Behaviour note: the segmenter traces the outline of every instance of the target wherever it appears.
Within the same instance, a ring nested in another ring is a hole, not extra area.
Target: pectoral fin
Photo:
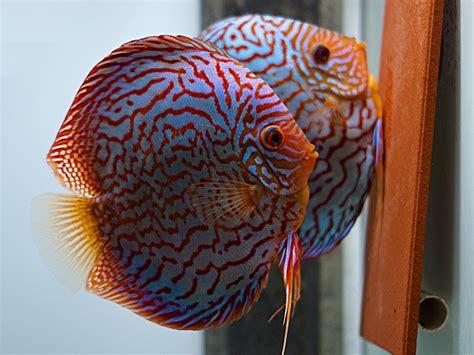
[[[235,227],[242,223],[255,208],[258,202],[258,195],[256,187],[250,184],[234,181],[210,180],[201,183],[195,184],[187,188],[186,191],[190,197],[191,205],[204,219],[209,220],[215,223],[222,223],[230,226]]]

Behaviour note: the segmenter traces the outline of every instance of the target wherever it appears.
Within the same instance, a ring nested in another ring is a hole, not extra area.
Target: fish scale
[[[316,167],[309,179],[310,196],[305,219],[301,229],[301,236],[304,258],[314,257],[328,252],[335,248],[349,232],[361,210],[382,155],[381,119],[382,111],[375,80],[369,76],[364,46],[353,39],[303,22],[274,16],[247,15],[223,20],[205,30],[199,38],[215,44],[237,59],[269,84],[292,113],[319,155]],[[326,63],[316,63],[312,56],[318,44],[325,44],[330,50],[330,57]],[[338,105],[337,116],[327,110],[328,103],[334,98]]]
[[[150,321],[177,329],[200,329],[220,326],[239,318],[249,310],[266,284],[269,269],[281,242],[301,225],[307,200],[307,180],[316,158],[314,150],[286,108],[267,84],[225,53],[212,45],[182,36],[157,36],[130,42],[115,50],[92,70],[79,90],[48,155],[48,162],[63,185],[82,197],[63,197],[53,200],[52,232],[64,236],[59,242],[66,251],[73,245],[67,256],[84,275],[87,290],[130,309]],[[263,130],[275,126],[285,135],[285,143],[276,150],[265,146]],[[91,231],[88,238],[78,239],[79,233]]]

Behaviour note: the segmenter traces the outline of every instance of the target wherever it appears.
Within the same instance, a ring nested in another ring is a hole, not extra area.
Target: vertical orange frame
[[[380,75],[380,90],[384,106],[385,172],[382,211],[376,214],[373,202],[369,214],[366,250],[366,263],[361,330],[362,337],[395,354],[415,354],[418,322],[418,304],[420,295],[424,239],[425,233],[435,109],[444,4],[443,0],[387,0],[385,6]],[[375,185],[371,192],[371,201],[375,201]]]

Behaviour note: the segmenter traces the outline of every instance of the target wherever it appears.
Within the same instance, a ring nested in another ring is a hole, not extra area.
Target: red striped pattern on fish
[[[319,158],[309,182],[311,193],[304,222],[301,228],[301,235],[304,257],[308,258],[317,256],[333,250],[349,232],[361,210],[373,179],[375,168],[382,159],[382,144],[381,125],[382,109],[376,81],[369,73],[366,60],[365,44],[331,31],[298,21],[275,16],[247,15],[221,21],[207,29],[201,34],[200,38],[213,43],[226,51],[266,81],[275,91],[292,113],[296,120],[318,152]]]
[[[77,273],[77,282],[86,284],[87,290],[130,309],[150,321],[177,329],[200,329],[220,326],[239,318],[250,309],[266,283],[269,268],[281,242],[302,224],[308,196],[307,179],[314,166],[317,155],[290,113],[267,84],[225,53],[212,45],[182,36],[157,36],[129,42],[114,51],[91,71],[80,88],[48,154],[48,162],[63,185],[80,196],[40,198],[39,202],[46,201],[52,213],[47,219],[36,218],[46,237],[41,243],[58,244],[60,263],[66,260],[64,267]]]

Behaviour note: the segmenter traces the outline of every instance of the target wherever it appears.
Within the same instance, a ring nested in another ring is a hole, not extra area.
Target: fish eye
[[[322,45],[317,45],[314,50],[313,52],[313,56],[314,60],[318,63],[326,63],[328,60],[330,55],[330,51],[329,50],[326,46]]]
[[[264,129],[263,130],[261,134],[261,139],[262,143],[266,148],[271,149],[276,149],[280,147],[283,143],[284,139],[284,135],[281,129],[277,126],[269,126]]]

